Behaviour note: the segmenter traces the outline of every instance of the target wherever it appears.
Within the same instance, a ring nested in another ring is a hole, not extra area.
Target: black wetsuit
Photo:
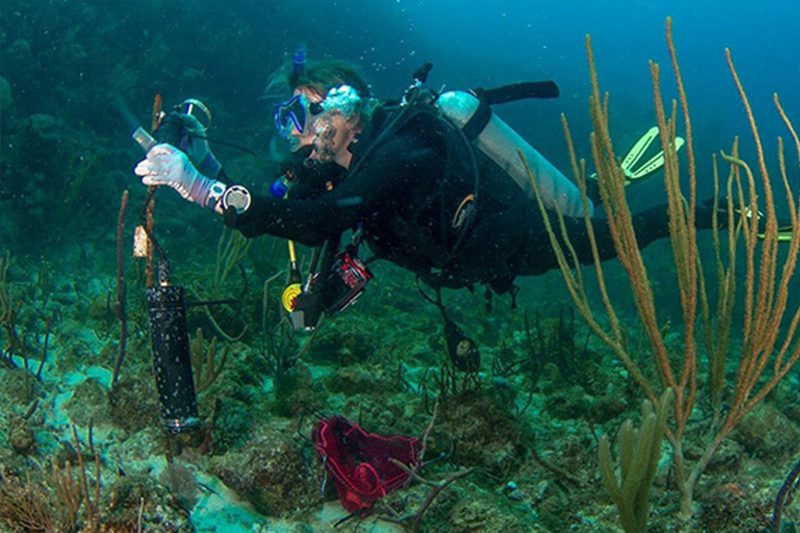
[[[461,201],[474,190],[475,182],[471,175],[452,171],[447,162],[446,136],[429,120],[421,117],[416,125],[413,121],[370,150],[356,172],[351,172],[331,191],[295,194],[286,199],[257,196],[247,213],[234,217],[226,217],[226,223],[250,237],[266,233],[295,240],[308,245],[318,245],[329,239],[336,239],[343,231],[360,225],[371,250],[377,255],[415,272],[425,281],[452,287],[488,282],[498,292],[508,291],[516,275],[540,274],[558,266],[538,206],[521,191],[515,182],[486,157],[480,155],[477,159],[480,176],[475,213],[470,222],[458,229],[452,227],[452,219]],[[644,246],[668,234],[666,206],[659,206],[637,214],[634,222],[640,246]],[[583,263],[592,261],[592,251],[583,218],[565,218],[574,249]],[[600,255],[604,259],[616,255],[606,221],[596,218],[594,226]],[[353,157],[351,169],[356,167],[375,136],[367,132],[349,147]],[[331,175],[346,171],[332,164]]]

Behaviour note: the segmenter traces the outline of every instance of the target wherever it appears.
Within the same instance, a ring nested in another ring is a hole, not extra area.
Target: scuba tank
[[[435,105],[453,124],[460,128],[477,149],[486,155],[514,180],[530,199],[535,199],[535,194],[524,164],[516,151],[521,151],[528,163],[534,175],[546,208],[553,210],[557,207],[565,216],[583,216],[584,212],[580,192],[576,185],[565,176],[502,119],[492,112],[487,103],[477,96],[465,91],[449,91],[440,95],[436,100]],[[589,206],[590,210],[589,215],[593,214],[593,207],[590,201]]]

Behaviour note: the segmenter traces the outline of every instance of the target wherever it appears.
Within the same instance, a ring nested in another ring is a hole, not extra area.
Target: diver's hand
[[[142,183],[149,186],[166,185],[175,189],[183,198],[213,210],[225,188],[225,184],[208,178],[200,174],[184,153],[173,146],[168,144],[158,144],[149,151],[145,159],[139,162],[133,171],[142,178]]]

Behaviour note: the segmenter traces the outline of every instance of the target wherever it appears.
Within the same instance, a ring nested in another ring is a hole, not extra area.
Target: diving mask
[[[320,104],[310,102],[307,96],[303,93],[292,96],[289,100],[275,104],[274,114],[275,126],[281,138],[288,140],[296,130],[300,135],[306,132],[309,115],[314,115],[319,113],[323,110]]]
[[[361,98],[353,87],[346,85],[331,88],[322,102],[311,102],[306,95],[302,93],[294,95],[289,99],[275,105],[274,118],[277,131],[283,139],[288,139],[295,130],[301,134],[305,133],[308,127],[309,115],[317,115],[323,112],[336,111],[348,118],[356,112],[361,102]]]

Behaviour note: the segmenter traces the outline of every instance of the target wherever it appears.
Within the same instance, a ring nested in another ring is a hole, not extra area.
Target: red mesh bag
[[[369,510],[375,502],[392,490],[404,484],[408,477],[407,473],[388,459],[392,458],[413,468],[418,465],[419,442],[417,438],[396,435],[388,436],[367,433],[358,425],[341,416],[335,416],[318,423],[314,429],[312,436],[316,446],[316,450],[334,480],[340,502],[350,512]]]

